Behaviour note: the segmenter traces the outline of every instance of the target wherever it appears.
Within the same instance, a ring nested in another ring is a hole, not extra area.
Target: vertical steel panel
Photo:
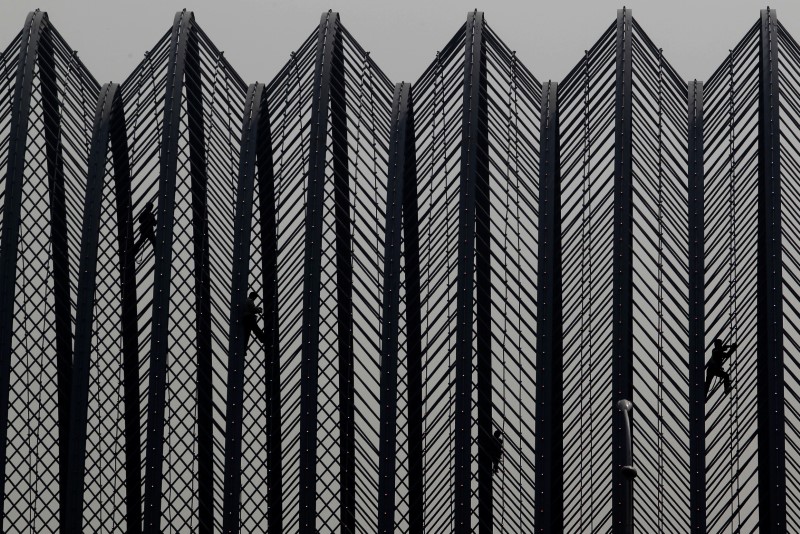
[[[148,406],[144,510],[144,532],[151,534],[160,534],[166,389],[167,360],[170,311],[170,292],[172,268],[172,252],[177,163],[181,107],[189,32],[193,31],[193,16],[191,12],[184,11],[176,14],[172,31],[165,94],[165,102],[161,143],[154,272]]]
[[[385,534],[394,532],[396,491],[395,457],[397,446],[397,373],[399,349],[400,281],[402,243],[403,197],[405,178],[406,144],[408,136],[407,124],[409,108],[410,84],[400,83],[395,85],[390,134],[386,208],[384,266],[384,281],[381,330],[382,334],[380,389],[380,421],[378,515],[378,532]]]
[[[266,357],[265,388],[267,399],[266,427],[267,431],[267,500],[268,532],[278,534],[282,533],[282,503],[283,499],[282,474],[281,400],[278,289],[277,269],[278,261],[277,214],[270,120],[266,91],[264,91],[260,109],[256,150],[256,163],[258,174],[259,208],[259,221],[261,232],[262,254],[262,277],[264,308],[264,332],[268,339],[266,346]]]
[[[757,349],[758,417],[758,452],[759,524],[761,532],[776,533],[786,532],[784,390],[782,284],[781,213],[779,109],[779,63],[777,29],[777,16],[774,10],[761,10],[759,82],[758,209]]]
[[[558,97],[557,83],[547,82],[542,88],[539,181],[539,236],[537,324],[536,435],[536,499],[535,522],[537,532],[559,532],[563,530],[563,371],[561,244],[561,214],[560,151]]]
[[[39,79],[41,87],[48,184],[50,215],[50,236],[55,323],[55,340],[57,365],[59,445],[60,515],[63,530],[65,521],[69,443],[70,437],[70,405],[72,366],[72,323],[70,293],[70,279],[66,201],[61,138],[61,113],[59,107],[59,89],[56,75],[52,33],[45,17],[38,52]]]
[[[241,320],[243,312],[243,304],[247,297],[249,281],[255,174],[255,163],[257,155],[258,129],[264,94],[264,84],[254,84],[249,87],[242,122],[242,133],[234,224],[232,279],[228,365],[228,383],[226,413],[223,524],[223,533],[238,533],[240,524],[239,518],[241,483],[242,416],[246,348]]]
[[[405,124],[406,130],[404,175],[403,180],[403,244],[406,293],[406,350],[408,381],[408,399],[407,403],[408,417],[408,454],[409,476],[408,482],[409,494],[409,532],[423,532],[424,491],[423,458],[422,388],[421,317],[420,286],[418,201],[415,141],[415,129],[413,88],[409,85],[408,108]]]
[[[493,439],[493,406],[492,302],[491,259],[491,196],[489,170],[488,111],[486,56],[484,52],[483,17],[481,12],[479,21],[480,33],[473,49],[473,59],[479,70],[477,74],[477,120],[475,134],[475,257],[476,281],[477,369],[478,452],[478,471],[479,533],[490,534],[493,530],[493,476],[487,440]],[[476,101],[471,100],[473,107]]]
[[[609,406],[613,423],[612,444],[612,499],[613,533],[618,534],[632,533],[632,526],[626,526],[625,506],[629,501],[633,484],[623,476],[621,469],[626,463],[626,437],[623,413],[615,408],[616,401],[633,398],[633,384],[632,317],[633,312],[632,289],[632,153],[632,19],[630,9],[618,10],[617,22],[615,135],[613,260],[612,369],[612,401]]]
[[[110,136],[116,195],[117,227],[120,273],[124,397],[125,417],[126,496],[126,517],[128,534],[139,534],[142,530],[141,446],[139,378],[138,327],[132,198],[131,193],[131,176],[124,110],[121,96],[119,90],[113,96]]]
[[[195,303],[197,346],[197,419],[198,493],[198,533],[203,534],[212,534],[214,525],[214,511],[213,398],[212,387],[213,363],[212,359],[211,304],[207,200],[208,180],[206,169],[206,144],[203,111],[202,64],[199,56],[198,39],[195,30],[188,35],[185,76],[192,204],[193,261],[195,270]]]
[[[706,510],[705,413],[704,378],[705,362],[705,302],[704,279],[705,268],[704,251],[704,214],[703,83],[696,80],[688,83],[688,153],[689,291],[689,407],[690,495],[690,522],[693,534],[706,534]]]
[[[306,197],[305,244],[301,378],[299,505],[300,534],[315,534],[316,528],[317,399],[319,342],[321,262],[322,254],[322,234],[324,191],[326,167],[328,108],[330,103],[332,62],[339,18],[337,13],[329,12],[323,14],[319,26],[310,131],[310,156]]]
[[[6,171],[2,237],[0,237],[0,473],[6,473],[10,373],[13,350],[13,327],[16,304],[15,298],[21,202],[26,157],[31,91],[40,40],[47,17],[45,13],[37,11],[28,15],[23,32],[17,69],[15,91],[12,101],[10,124],[10,136]],[[5,494],[5,482],[0,487],[0,529],[4,526]]]
[[[86,446],[89,384],[89,370],[91,365],[95,293],[97,285],[97,263],[101,212],[111,125],[112,105],[118,89],[118,84],[105,84],[101,90],[96,109],[88,163],[87,185],[83,217],[77,300],[74,356],[71,387],[70,430],[66,494],[63,499],[65,503],[64,528],[67,532],[82,532],[83,498]]]
[[[337,31],[333,39],[334,47],[332,58],[330,103],[331,109],[331,146],[333,161],[336,243],[337,317],[337,333],[339,364],[340,489],[341,533],[355,532],[355,442],[354,409],[353,323],[352,300],[353,286],[351,208],[348,163],[348,148],[345,92],[346,88],[344,73],[345,66],[341,32]]]
[[[473,345],[473,324],[478,323],[478,421],[479,445],[478,459],[479,469],[479,499],[482,504],[480,517],[482,528],[491,528],[491,475],[486,446],[487,433],[491,436],[491,397],[490,308],[489,251],[487,213],[476,221],[476,213],[488,209],[488,178],[485,169],[486,148],[485,111],[485,59],[483,55],[483,13],[477,11],[469,14],[467,19],[464,64],[464,91],[458,225],[457,323],[455,404],[454,529],[459,534],[471,531],[472,509],[471,505],[472,387]],[[478,281],[477,318],[473,312],[476,269]]]

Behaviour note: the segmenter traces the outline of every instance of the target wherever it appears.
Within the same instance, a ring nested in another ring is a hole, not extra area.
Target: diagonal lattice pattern
[[[11,275],[14,317],[8,347],[10,359],[7,424],[5,429],[4,530],[8,532],[36,531],[56,532],[60,523],[59,503],[64,493],[69,407],[69,371],[78,266],[77,255],[81,239],[81,221],[86,183],[88,147],[92,129],[92,114],[100,87],[51,24],[43,12],[31,13],[21,34],[3,54],[5,84],[16,78],[14,87],[22,96],[4,101],[6,138],[3,158],[11,172],[5,176],[4,221],[18,219],[18,240],[4,247],[5,258],[15,257],[18,276]],[[15,157],[24,162],[23,167],[14,167]],[[20,72],[19,64],[27,62],[28,71]],[[26,127],[17,122],[25,116]],[[18,202],[10,206],[12,197]]]
[[[563,81],[541,84],[476,10],[413,84],[393,84],[333,12],[327,12],[271,82],[246,84],[188,11],[184,10],[123,83],[99,86],[43,12],[34,12],[0,57],[0,294],[0,412],[2,531],[311,532],[623,531],[627,485],[621,475],[624,434],[614,402],[623,396],[633,399],[633,462],[639,470],[632,494],[635,528],[663,532],[747,532],[798,525],[797,216],[800,47],[768,9],[703,85],[687,85],[625,8]],[[728,396],[716,382],[701,414],[699,366],[716,337],[739,346],[726,366],[736,387]],[[257,293],[265,339],[248,335],[241,311],[250,290]],[[503,454],[493,475],[494,430],[502,433]],[[146,234],[148,201],[156,216],[152,240]]]
[[[800,95],[797,90],[797,81],[800,74],[800,46],[781,24],[778,35],[781,54],[780,59],[781,69],[779,83],[780,92],[781,150],[782,205],[784,209],[782,241],[783,248],[784,336],[785,389],[786,445],[787,531],[800,528],[800,517],[796,512],[798,504],[797,492],[800,482],[800,470],[797,461],[800,444],[800,415],[798,411],[798,396],[800,389],[798,378],[800,372],[797,347],[800,339],[797,299],[799,293],[798,234],[800,221],[797,217],[797,210],[800,179],[800,157],[797,140],[800,133]]]
[[[710,349],[714,338],[720,338],[726,343],[739,343],[730,363],[731,378],[737,386],[731,395],[723,396],[721,384],[710,392],[711,399],[706,405],[707,527],[710,532],[723,532],[732,529],[750,532],[757,530],[758,516],[757,506],[756,373],[756,274],[757,150],[758,80],[746,75],[758,67],[758,26],[754,26],[707,83],[705,91],[706,142],[705,151],[706,274],[705,285],[706,313],[706,346]]]
[[[608,529],[610,524],[610,451],[611,422],[606,408],[611,398],[609,357],[611,340],[611,230],[613,222],[613,147],[614,139],[615,25],[612,25],[559,86],[559,104],[561,112],[561,168],[563,303],[564,377],[564,524],[567,531],[595,531]]]

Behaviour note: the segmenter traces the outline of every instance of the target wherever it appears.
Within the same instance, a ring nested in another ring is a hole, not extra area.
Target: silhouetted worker
[[[732,389],[732,386],[729,374],[723,368],[723,364],[731,355],[736,348],[738,344],[724,345],[720,338],[715,339],[710,360],[707,367],[707,376],[705,384],[705,392],[706,400],[708,400],[708,396],[713,377],[718,377],[723,381],[725,388],[725,393],[729,394]]]
[[[135,254],[138,254],[146,238],[154,248],[155,244],[155,235],[154,231],[155,223],[155,218],[153,212],[153,202],[148,201],[138,217],[140,233],[140,237],[135,246]]]
[[[496,474],[499,468],[503,453],[503,445],[502,432],[499,430],[495,430],[494,435],[489,437],[488,453],[492,466],[492,473]]]
[[[242,317],[242,323],[245,330],[245,345],[249,342],[250,335],[253,331],[257,338],[261,343],[265,343],[265,337],[263,331],[258,325],[258,315],[262,314],[262,309],[255,304],[255,300],[258,296],[256,292],[251,292],[246,300],[245,307]]]

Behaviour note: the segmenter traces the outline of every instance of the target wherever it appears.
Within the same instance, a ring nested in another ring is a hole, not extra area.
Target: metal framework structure
[[[99,85],[42,11],[31,13],[0,59],[0,371],[0,532],[301,532],[682,532],[800,532],[800,64],[800,47],[769,8],[705,82],[681,78],[629,11],[625,8],[562,81],[540,83],[476,10],[415,82],[392,83],[332,11],[328,12],[271,82],[246,84],[189,13],[183,10],[126,81]],[[735,390],[704,393],[706,359],[715,338],[738,345],[730,365]],[[259,294],[265,342],[249,341],[241,319],[248,292]],[[633,459],[639,475],[632,486],[623,474],[627,444],[620,399],[633,400]],[[137,221],[146,203],[155,205],[155,239],[149,241]],[[503,434],[502,462],[493,474],[494,431]],[[634,502],[633,527],[625,524],[630,490]]]

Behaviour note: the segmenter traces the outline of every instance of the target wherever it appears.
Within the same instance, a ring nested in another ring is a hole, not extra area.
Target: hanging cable
[[[728,109],[729,151],[729,162],[730,166],[728,179],[729,211],[729,252],[728,256],[729,264],[729,285],[728,289],[730,337],[734,343],[738,340],[738,328],[737,305],[738,296],[737,285],[737,230],[736,179],[735,138],[735,119],[734,100],[735,94],[734,71],[734,53],[730,49],[728,63],[729,90]],[[735,388],[733,399],[729,401],[730,465],[731,481],[730,485],[731,505],[737,508],[731,512],[736,513],[738,524],[737,533],[741,527],[741,511],[739,469],[739,457],[741,453],[739,446],[739,423],[738,388]],[[738,351],[734,350],[734,358],[729,369],[732,373],[736,367]],[[734,527],[734,521],[730,521],[732,532]]]
[[[513,175],[515,182],[515,212],[516,232],[516,247],[514,253],[521,259],[520,216],[519,150],[519,117],[518,94],[519,90],[517,77],[518,69],[516,53],[512,51],[511,84],[513,97],[512,102],[513,115],[514,141],[512,148],[513,170]],[[522,382],[523,374],[522,370],[523,366],[520,360],[517,370],[517,398],[521,401],[523,393]],[[521,298],[517,296],[516,301],[517,305],[516,314],[517,323],[516,328],[517,332],[521,332],[522,325],[521,314]],[[518,454],[522,456],[522,425],[520,421],[520,427],[517,446]],[[517,486],[522,493],[522,471],[521,460],[517,475]],[[523,505],[518,506],[518,525],[523,526]]]
[[[663,434],[664,422],[663,406],[664,388],[663,363],[664,343],[663,326],[664,290],[664,272],[663,257],[664,251],[663,220],[663,79],[663,50],[659,48],[658,69],[658,154],[657,217],[658,239],[657,262],[657,380],[658,384],[657,405],[657,429],[658,435],[657,464],[657,523],[659,532],[664,532],[664,438]]]

